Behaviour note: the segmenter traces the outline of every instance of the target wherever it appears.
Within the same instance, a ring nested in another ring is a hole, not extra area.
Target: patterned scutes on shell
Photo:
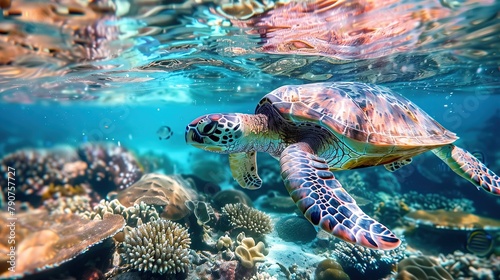
[[[281,115],[294,122],[314,122],[328,129],[339,137],[344,136],[356,141],[378,145],[419,146],[437,146],[454,142],[457,138],[454,133],[448,131],[417,106],[405,98],[385,87],[367,84],[343,82],[335,83],[321,83],[302,85],[292,85],[280,87],[264,97],[260,104],[270,102]],[[256,108],[257,113],[260,107]]]
[[[122,257],[126,263],[130,265],[132,269],[136,269],[140,271],[149,271],[160,274],[172,274],[183,273],[187,271],[189,263],[189,250],[191,242],[187,229],[176,223],[169,220],[161,219],[149,222],[131,230],[126,232],[124,241],[121,248],[122,253]]]

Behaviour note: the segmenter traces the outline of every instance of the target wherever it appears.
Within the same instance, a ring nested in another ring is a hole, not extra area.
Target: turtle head
[[[241,141],[243,137],[243,121],[240,114],[218,114],[209,114],[197,118],[187,125],[185,137],[187,143],[197,147],[208,151],[227,154],[229,153],[238,152],[241,147]]]

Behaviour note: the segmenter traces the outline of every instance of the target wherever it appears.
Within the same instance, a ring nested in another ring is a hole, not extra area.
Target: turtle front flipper
[[[229,154],[229,159],[230,167],[232,174],[233,178],[238,182],[241,187],[249,189],[257,189],[261,187],[262,181],[257,173],[256,154],[255,150],[250,152],[246,152],[236,153]]]
[[[307,143],[298,143],[289,146],[283,152],[280,159],[281,175],[288,191],[298,207],[312,224],[326,231],[343,240],[370,248],[387,250],[396,248],[401,242],[388,228],[366,215],[357,205],[355,201],[342,187],[334,176],[325,160],[314,155],[313,151]]]
[[[432,150],[434,154],[438,156],[442,160],[456,173],[469,181],[479,188],[480,187],[489,192],[495,195],[500,195],[500,180],[499,176],[489,169],[479,160],[467,151],[452,144],[451,144]]]

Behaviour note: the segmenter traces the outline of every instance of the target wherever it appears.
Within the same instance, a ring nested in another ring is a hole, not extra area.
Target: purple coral
[[[110,191],[126,189],[141,178],[143,173],[139,164],[135,157],[123,147],[111,145],[88,144],[79,147],[77,152],[81,159],[87,163],[89,167],[87,172],[88,180],[95,190],[105,195]]]

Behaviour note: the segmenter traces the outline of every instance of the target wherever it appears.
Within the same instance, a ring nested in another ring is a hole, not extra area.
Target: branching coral
[[[77,151],[79,156],[88,166],[87,175],[87,179],[94,189],[105,195],[107,192],[127,188],[142,177],[143,172],[135,156],[122,147],[109,144],[88,144],[79,147]]]
[[[342,241],[338,241],[334,246],[333,255],[343,267],[345,271],[353,271],[353,269],[362,275],[366,275],[383,277],[391,272],[392,266],[405,257],[405,253],[406,243],[404,242],[396,249],[388,251],[378,250],[374,250],[353,244]]]
[[[45,207],[51,214],[56,213],[66,213],[81,214],[86,212],[90,212],[92,209],[90,205],[90,201],[91,201],[89,197],[85,195],[78,195],[71,197],[62,197],[58,199],[51,199],[44,202]]]
[[[449,272],[454,279],[488,279],[486,280],[500,279],[500,256],[492,255],[488,258],[484,258],[471,254],[466,254],[460,251],[456,251],[452,254],[444,255],[443,254],[439,255],[438,261],[439,265]]]
[[[41,201],[41,197],[50,185],[57,186],[63,186],[67,184],[72,185],[74,182],[64,175],[63,168],[65,163],[78,160],[76,153],[73,150],[64,148],[50,150],[22,150],[5,156],[0,163],[0,171],[6,175],[8,170],[15,170],[16,174],[16,200],[30,201],[36,205]],[[1,186],[7,186],[6,178],[1,175],[0,180]],[[8,188],[3,188],[4,194]]]
[[[225,205],[222,209],[223,214],[227,216],[231,225],[236,228],[240,228],[251,233],[262,234],[266,234],[272,232],[272,225],[270,216],[254,208],[249,207],[241,203],[234,204],[229,204]]]
[[[99,204],[94,207],[93,211],[87,211],[82,214],[82,216],[92,220],[97,219],[102,219],[105,214],[118,214],[123,216],[128,226],[134,227],[138,225],[142,225],[144,223],[157,220],[159,219],[159,215],[156,209],[152,206],[145,204],[144,202],[128,207],[123,206],[117,199],[110,201],[101,200]]]
[[[121,248],[123,260],[133,268],[142,271],[150,271],[154,273],[165,274],[172,274],[183,273],[187,271],[189,263],[189,258],[188,258],[191,241],[187,230],[179,224],[168,220],[159,219],[155,221],[149,222],[127,232]]]

